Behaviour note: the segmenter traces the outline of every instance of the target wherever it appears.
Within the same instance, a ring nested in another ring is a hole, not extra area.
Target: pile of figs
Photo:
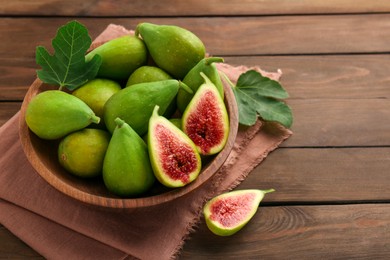
[[[47,140],[55,140],[58,144],[58,161],[69,173],[82,178],[101,178],[109,191],[121,197],[135,197],[144,196],[157,183],[164,187],[175,188],[184,186],[195,180],[201,171],[203,162],[220,152],[225,146],[229,131],[229,118],[224,102],[224,93],[222,83],[214,62],[224,62],[220,57],[206,57],[205,46],[197,36],[186,29],[177,26],[141,23],[136,26],[135,35],[128,35],[111,40],[89,52],[86,56],[86,61],[91,60],[95,54],[103,59],[97,77],[73,91],[47,90],[40,93],[31,100],[27,107],[25,119],[30,130],[40,138]]]

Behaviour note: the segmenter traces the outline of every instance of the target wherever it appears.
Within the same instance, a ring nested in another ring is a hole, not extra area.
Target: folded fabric
[[[27,160],[20,143],[18,126],[19,112],[0,128],[0,223],[46,258],[53,259],[171,259],[178,255],[187,237],[193,232],[201,217],[201,210],[206,200],[221,193],[236,187],[267,155],[293,133],[277,124],[260,122],[250,127],[240,127],[234,147],[226,162],[215,176],[196,190],[171,202],[147,208],[132,210],[108,209],[83,203],[72,198],[56,190],[40,177]],[[244,66],[236,67],[224,64],[218,66],[233,82],[237,80],[238,75],[250,68]],[[120,26],[110,25],[102,34],[105,40],[114,38],[129,31]],[[266,75],[275,79],[279,79],[280,73]]]

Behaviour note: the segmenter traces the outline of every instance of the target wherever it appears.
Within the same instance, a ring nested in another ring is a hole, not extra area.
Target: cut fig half
[[[149,121],[148,140],[148,149],[153,171],[159,182],[165,186],[174,188],[184,186],[195,180],[199,174],[201,169],[201,159],[195,145],[187,135],[165,117],[158,115],[159,106],[155,106],[153,113]]]
[[[274,192],[274,189],[264,190],[246,189],[248,190],[239,190],[225,193],[215,197],[205,204],[203,211],[207,227],[215,234],[221,236],[230,236],[237,232],[245,226],[255,214],[257,212],[260,203],[266,193]]]
[[[185,110],[182,117],[182,129],[195,144],[198,150],[201,155],[212,155],[221,151],[227,142],[229,131],[229,120],[227,110],[223,100],[219,93],[218,89],[216,87],[207,77],[203,72],[201,72],[204,82],[198,89]]]

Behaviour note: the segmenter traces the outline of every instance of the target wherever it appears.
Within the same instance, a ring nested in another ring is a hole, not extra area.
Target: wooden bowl
[[[31,99],[39,93],[46,90],[55,88],[43,83],[38,79],[33,82],[26,94],[21,108],[20,121],[20,138],[23,149],[29,161],[41,177],[56,189],[69,196],[85,203],[111,208],[138,208],[147,207],[164,203],[171,201],[188,193],[196,189],[211,178],[221,167],[230,153],[233,147],[238,129],[238,112],[236,103],[233,92],[229,86],[224,86],[225,90],[225,103],[229,114],[230,122],[230,130],[228,140],[223,150],[219,153],[211,158],[206,162],[202,162],[203,166],[198,178],[191,183],[181,188],[169,189],[158,184],[153,188],[151,192],[142,197],[136,198],[120,198],[110,193],[105,187],[102,178],[91,180],[87,180],[76,177],[67,172],[59,163],[57,157],[57,151],[58,141],[49,141],[38,138],[34,133],[30,131],[25,121],[25,115],[26,109]]]

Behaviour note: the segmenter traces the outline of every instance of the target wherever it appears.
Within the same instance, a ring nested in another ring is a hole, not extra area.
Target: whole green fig
[[[138,38],[138,37],[127,35],[109,41],[89,52],[86,56],[86,61],[91,60],[97,53],[102,59],[102,63],[99,69],[97,77],[109,78],[115,80],[127,80],[133,71],[145,64],[146,64],[148,56],[148,52],[143,41]]]
[[[117,195],[125,197],[130,197],[139,195],[149,190],[154,183],[155,179],[149,158],[147,146],[143,140],[129,125],[119,118],[115,118],[115,122],[117,125],[112,136],[107,149],[103,164],[103,177],[104,183],[108,190]]]
[[[178,26],[170,25],[160,25],[149,23],[139,23],[136,28],[135,34],[140,35],[145,43],[150,54],[156,64],[161,68],[177,79],[183,79],[186,74],[202,59],[205,57],[205,47],[203,43],[195,34],[188,30]]]
[[[60,138],[70,133],[84,128],[92,123],[99,123],[100,118],[96,116],[90,107],[80,99],[72,95],[59,90],[49,90],[40,93],[31,100],[26,110],[25,119],[27,124],[31,131],[41,138],[51,140]]]
[[[149,119],[152,114],[155,105],[159,105],[161,113],[164,113],[176,96],[178,91],[179,87],[184,87],[188,89],[188,87],[179,81],[171,79],[162,81],[154,82],[141,83],[129,86],[119,91],[109,98],[104,107],[104,121],[108,130],[112,133],[116,126],[114,120],[118,117],[125,121],[128,124],[141,136],[147,132]]]

